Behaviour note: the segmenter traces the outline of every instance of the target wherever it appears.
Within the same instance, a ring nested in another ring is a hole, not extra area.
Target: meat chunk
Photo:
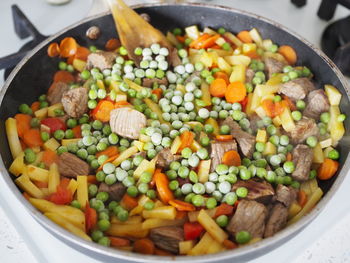
[[[294,149],[292,153],[293,158],[293,162],[295,166],[295,170],[292,174],[293,179],[297,180],[298,181],[306,181],[309,177],[310,168],[312,164],[313,156],[313,150],[306,145],[300,144],[294,148]]]
[[[279,92],[289,97],[290,99],[295,100],[300,100],[305,98],[309,92],[310,92],[315,89],[315,87],[313,83],[307,78],[299,78],[287,82],[282,84],[282,86]]]
[[[168,81],[167,78],[163,77],[162,79],[155,78],[149,79],[151,78],[144,78],[142,82],[142,86],[145,87],[149,87],[149,88],[153,87],[153,83],[158,83],[160,85],[168,85]]]
[[[47,98],[48,102],[52,105],[61,102],[62,97],[65,92],[69,90],[69,85],[63,82],[54,82],[50,87],[47,94]]]
[[[182,62],[178,54],[178,50],[176,48],[172,48],[169,52],[168,61],[169,59],[170,66],[171,64],[174,68],[175,67],[182,64]]]
[[[287,222],[288,216],[288,210],[284,205],[280,203],[276,203],[272,208],[270,214],[270,215],[267,221],[264,233],[264,238],[273,236],[276,233],[285,227]]]
[[[237,145],[235,141],[233,140],[225,142],[214,141],[212,144],[211,142],[211,152],[210,156],[211,160],[211,170],[212,172],[215,170],[216,166],[222,163],[222,158],[225,152],[232,150],[238,151],[237,150]]]
[[[249,119],[250,123],[250,128],[252,129],[253,133],[256,133],[259,127],[258,128],[258,123],[261,119],[260,118],[257,114],[252,114]]]
[[[255,138],[254,136],[242,130],[238,123],[235,121],[230,117],[227,117],[223,123],[223,125],[227,125],[231,128],[231,133],[233,136],[237,141],[242,153],[247,157],[250,158],[254,152]]]
[[[284,66],[286,66],[286,63],[280,61],[276,59],[270,57],[266,57],[264,60],[266,70],[268,74],[269,78],[275,73],[279,73],[283,71]]]
[[[108,185],[104,183],[102,183],[99,185],[98,192],[107,192],[109,195],[109,201],[120,201],[125,193],[126,191],[126,187],[121,183],[119,182],[112,185]]]
[[[176,254],[179,252],[179,242],[183,241],[184,239],[184,235],[183,228],[181,227],[169,226],[167,227],[162,227],[151,229],[150,233],[150,237],[157,247],[173,253]]]
[[[231,219],[226,229],[231,235],[235,235],[237,232],[244,231],[248,231],[253,238],[260,238],[263,236],[265,228],[265,221],[268,213],[267,209],[263,204],[253,201],[241,200],[238,205],[236,211],[234,215]]]
[[[59,156],[58,165],[59,174],[66,177],[75,178],[80,175],[88,175],[90,171],[90,167],[89,167],[88,163],[87,163],[79,158],[75,155],[67,152],[63,153]]]
[[[288,208],[294,201],[296,198],[296,192],[292,187],[288,187],[281,184],[278,184],[277,188],[276,189],[276,201],[280,202],[281,203]]]
[[[113,52],[102,51],[98,51],[88,55],[87,64],[87,68],[91,69],[92,68],[97,68],[101,70],[101,71],[105,69],[111,69],[114,63],[117,56],[117,54]]]
[[[248,189],[248,194],[246,198],[246,199],[251,200],[257,201],[258,202],[265,203],[265,204],[270,202],[275,193],[275,192],[272,186],[268,182],[264,181],[258,182],[260,181],[251,180],[247,180],[249,181],[239,181],[232,186],[232,191],[236,191],[235,190],[240,187],[244,187]]]
[[[71,117],[78,118],[88,111],[88,92],[86,88],[82,87],[78,88],[76,88],[69,90],[63,94],[62,100],[61,101],[63,105],[63,107],[66,113]]]
[[[124,108],[120,108],[112,110],[110,114],[110,124],[112,131],[120,135],[131,139],[135,139],[139,138],[140,132],[142,128],[146,127],[146,119],[145,115],[138,111],[127,107],[122,107]]]
[[[246,70],[245,78],[246,76],[246,78],[245,82],[247,83],[251,83],[255,75],[255,74],[254,70],[253,70],[249,68]]]
[[[319,132],[319,130],[316,124],[314,119],[302,118],[300,121],[296,122],[296,126],[295,127],[289,134],[291,138],[291,142],[294,144],[299,144],[304,142],[308,137],[313,136],[317,136]]]
[[[303,113],[304,116],[317,120],[318,120],[321,114],[321,113],[326,112],[328,111],[330,106],[328,98],[325,93],[323,89],[318,89],[313,91],[312,91],[308,94],[307,101],[307,106]]]
[[[170,150],[170,148],[165,148],[159,152],[157,156],[157,160],[156,165],[162,168],[167,168],[170,164],[171,162],[179,160],[182,157],[179,155],[173,155]]]

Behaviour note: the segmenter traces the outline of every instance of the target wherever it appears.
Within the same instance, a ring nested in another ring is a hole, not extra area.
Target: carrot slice
[[[297,55],[296,51],[290,46],[288,45],[284,45],[279,47],[278,52],[279,53],[286,59],[289,64],[294,65],[297,61]]]
[[[40,131],[37,129],[30,129],[26,131],[25,132],[23,136],[23,140],[25,144],[29,147],[43,146],[43,142],[40,135]]]
[[[237,35],[237,36],[242,42],[247,43],[253,43],[253,40],[250,35],[249,32],[244,30],[244,31],[239,32]]]
[[[326,158],[319,168],[318,171],[317,175],[318,179],[323,180],[327,180],[333,177],[337,171],[339,166],[339,164],[338,162],[328,158]]]
[[[295,103],[287,96],[283,96],[283,100],[285,101],[287,106],[288,106],[291,111],[295,111],[297,109]]]
[[[123,208],[129,211],[134,208],[138,205],[138,203],[137,199],[130,196],[126,193],[123,197],[120,203]]]
[[[225,142],[229,141],[233,139],[233,135],[217,135],[216,138],[217,141]]]
[[[111,51],[116,50],[119,46],[120,48],[120,42],[119,40],[115,38],[112,38],[108,40],[105,45],[105,49],[109,51]]]
[[[168,204],[169,201],[174,199],[174,197],[173,193],[169,188],[169,181],[166,175],[160,172],[158,172],[154,174],[154,177],[157,190],[160,198],[163,203]]]
[[[78,47],[75,56],[74,54],[74,58],[85,61],[87,61],[87,58],[90,53],[91,53],[90,50],[84,47]]]
[[[42,160],[48,168],[51,164],[59,162],[58,161],[58,157],[57,154],[53,151],[49,149],[48,149],[43,152]]]
[[[228,239],[227,239],[223,241],[223,246],[224,244],[225,248],[230,249],[234,249],[238,247],[237,244],[232,241]]]
[[[112,101],[105,100],[101,100],[96,107],[92,112],[92,117],[97,120],[99,120],[103,122],[108,122],[110,118],[110,113],[115,107],[114,103],[110,102]]]
[[[289,153],[287,153],[286,158],[287,161],[292,161],[292,155],[289,151]]]
[[[52,43],[48,46],[47,53],[49,57],[56,57],[60,55],[60,48],[58,44],[56,43]]]
[[[304,207],[305,203],[306,205],[307,200],[307,196],[305,192],[306,191],[300,190],[299,189],[298,196],[298,202],[301,207]]]
[[[170,200],[169,203],[170,205],[175,207],[178,211],[194,211],[197,209],[191,204],[183,201],[177,200]]]
[[[194,139],[194,135],[193,133],[189,131],[187,131],[183,132],[180,136],[181,140],[181,144],[179,148],[179,151],[182,151],[184,148],[189,147],[192,145]]]
[[[72,127],[73,134],[74,132],[74,137],[77,138],[82,138],[81,133],[81,125],[78,125],[73,128]]]
[[[227,165],[230,166],[240,166],[241,164],[241,160],[240,156],[238,152],[234,150],[230,150],[230,151],[225,152],[222,158],[222,163]]]
[[[30,129],[31,127],[30,123],[32,118],[30,115],[24,114],[16,114],[15,116],[17,127],[17,131],[20,138],[23,138],[24,133]]]
[[[223,203],[217,207],[215,212],[215,216],[214,216],[215,218],[221,215],[231,215],[233,213],[234,207],[234,206],[226,204],[227,203]]]
[[[163,91],[161,88],[157,88],[157,89],[152,90],[152,94],[155,94],[157,96],[158,100],[161,98]]]
[[[67,58],[76,54],[78,46],[78,45],[75,39],[71,37],[65,37],[60,43],[60,53],[61,57],[63,57]]]
[[[97,170],[97,171],[101,171],[103,168],[104,164],[106,164],[106,163],[114,161],[119,155],[120,154],[115,154],[117,155],[114,155],[110,157],[104,162],[103,161],[102,165],[100,165],[98,169]]]
[[[229,78],[228,76],[225,72],[219,71],[214,74],[215,79],[224,79],[227,85],[229,84]]]
[[[96,156],[97,158],[102,155],[107,155],[109,157],[117,155],[119,152],[117,147],[115,146],[110,146],[103,151],[96,153]]]
[[[225,95],[227,88],[226,80],[221,78],[216,78],[210,85],[210,86],[209,90],[211,95],[217,97],[225,97]]]
[[[182,219],[186,217],[187,217],[187,212],[186,211],[182,211],[178,210],[176,214],[175,220],[176,219]]]
[[[143,239],[136,240],[134,243],[134,248],[133,250],[138,253],[147,254],[152,255],[150,254],[154,254],[155,249],[155,245],[154,244],[151,240],[147,238],[143,238]]]
[[[56,82],[60,82],[69,83],[74,82],[75,78],[74,77],[70,72],[66,71],[57,71],[54,76],[53,81]],[[53,87],[51,84],[50,90],[51,88],[52,87]]]
[[[176,38],[179,42],[184,43],[185,41],[185,37],[183,36],[177,35]]]
[[[241,101],[245,98],[247,93],[246,90],[244,83],[243,83],[239,81],[235,81],[235,82],[230,83],[227,87],[225,94],[225,96],[226,100],[230,103],[240,102]]]
[[[38,101],[36,101],[32,103],[31,106],[32,111],[34,112],[40,109],[40,102]]]
[[[213,36],[209,38],[208,38],[202,42],[202,43],[201,47],[198,48],[209,48],[215,45],[216,40],[221,37],[220,36],[219,34]]]
[[[272,115],[277,116],[283,113],[286,107],[287,109],[288,107],[288,102],[284,100],[277,102],[274,103],[274,114]]]
[[[130,240],[123,238],[118,237],[114,237],[108,236],[109,241],[110,239],[110,244],[112,247],[116,247],[116,248],[125,246],[129,246],[130,244]]]
[[[210,38],[211,36],[208,34],[206,33],[202,35],[197,39],[195,40],[190,43],[190,48],[201,49],[204,41]]]
[[[266,113],[269,117],[274,117],[275,109],[274,105],[273,100],[269,99],[266,99],[262,101],[262,106]]]

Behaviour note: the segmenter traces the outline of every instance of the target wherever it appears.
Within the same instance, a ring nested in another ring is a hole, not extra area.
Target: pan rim
[[[273,237],[265,239],[257,243],[236,249],[233,251],[228,251],[217,254],[197,256],[193,257],[185,256],[149,256],[103,247],[95,243],[86,241],[70,233],[47,218],[35,208],[21,195],[7,170],[1,156],[0,171],[7,185],[21,203],[30,213],[32,217],[49,231],[59,236],[59,239],[63,239],[78,246],[92,251],[104,256],[112,258],[138,262],[149,262],[162,261],[169,262],[174,261],[189,262],[212,262],[220,260],[237,259],[250,255],[251,259],[263,254],[262,250],[267,248],[272,249],[280,241],[286,242],[287,238],[295,235],[313,221],[331,200],[333,196],[338,190],[350,168],[349,160],[350,156],[349,153],[338,176],[326,195],[320,201],[313,210],[297,222],[280,231]],[[132,8],[168,7],[175,6],[179,6],[202,7],[210,9],[216,9],[240,14],[257,19],[278,28],[292,35],[297,39],[305,44],[310,48],[327,63],[331,70],[335,73],[346,93],[346,99],[350,100],[350,85],[335,64],[319,49],[297,33],[278,23],[272,20],[256,14],[234,8],[219,5],[196,3],[183,3],[179,4],[161,3],[162,4],[141,4],[132,6]],[[0,91],[0,104],[2,103],[4,96],[12,81],[23,66],[36,53],[53,40],[70,30],[89,21],[111,14],[107,11],[93,16],[88,17],[69,26],[63,29],[57,33],[47,38],[26,55],[10,74]]]

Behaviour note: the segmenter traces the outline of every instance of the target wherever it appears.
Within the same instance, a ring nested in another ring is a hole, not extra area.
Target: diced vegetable
[[[283,112],[280,116],[282,124],[283,129],[288,132],[292,131],[295,127],[295,124],[293,118],[289,109],[290,108],[285,108]]]
[[[260,128],[257,132],[256,139],[257,142],[260,142],[265,143],[267,140],[267,135],[266,130],[261,130]]]
[[[237,65],[233,66],[233,70],[229,78],[230,82],[241,81],[239,82],[245,83],[246,71],[246,66],[242,64]]]
[[[194,247],[195,243],[193,240],[186,240],[188,241],[183,241],[179,242],[179,252],[181,255],[185,255]]]
[[[32,180],[43,182],[48,182],[49,178],[49,171],[45,169],[43,169],[33,165],[28,165],[26,170],[29,177]]]
[[[211,164],[211,160],[201,160],[198,167],[198,178],[199,182],[204,183],[208,181],[210,169]]]
[[[328,130],[330,133],[332,140],[332,145],[335,146],[343,136],[345,132],[345,130],[343,122],[339,122],[338,120],[338,116],[341,114],[338,106],[331,106],[329,111],[330,113],[330,119],[328,123]]]
[[[62,103],[56,103],[58,104],[51,105],[51,106],[47,108],[47,113],[48,117],[56,117],[56,115],[55,111],[58,110],[63,110],[63,106]]]
[[[118,224],[114,224],[112,223],[110,227],[106,232],[109,235],[119,237],[127,237],[140,238],[144,238],[148,235],[149,231],[150,230],[144,229],[142,228],[142,224],[141,223],[137,224],[130,224],[128,225],[124,224],[122,225]]]
[[[24,152],[21,152],[14,160],[9,168],[9,170],[13,175],[18,176],[24,172],[26,168],[25,164],[24,163]]]
[[[142,224],[142,228],[145,229],[150,229],[159,227],[170,226],[182,226],[184,221],[181,218],[180,220],[178,219],[173,220],[156,218],[148,218],[150,219],[146,219]]]
[[[43,146],[45,150],[50,149],[48,150],[56,151],[57,149],[60,145],[59,141],[58,143],[56,139],[52,137],[53,138],[51,138],[47,141],[45,142]]]
[[[319,164],[323,163],[324,159],[322,148],[319,142],[313,149],[313,163],[317,163]]]
[[[21,154],[22,150],[22,148],[19,139],[17,129],[17,124],[15,119],[13,118],[8,118],[5,123],[6,128],[6,132],[11,153],[13,158],[15,158]]]
[[[206,211],[202,209],[199,214],[198,217],[198,221],[206,230],[217,242],[222,243],[225,239],[229,238],[228,237],[227,233],[220,228],[214,220],[210,217]]]
[[[80,206],[84,209],[89,199],[88,198],[88,191],[87,176],[85,176],[81,175],[83,176],[77,176],[77,184],[78,182],[77,189],[77,199],[80,204]]]
[[[329,101],[331,106],[339,106],[341,99],[342,95],[341,94],[334,86],[330,85],[325,85],[324,88]]]
[[[176,216],[176,209],[172,206],[165,206],[161,207],[155,208],[152,210],[145,210],[142,212],[142,216],[147,219],[150,218],[156,218],[161,219],[174,220]]]
[[[27,174],[23,174],[15,180],[15,183],[24,191],[31,196],[37,198],[44,198],[44,194],[43,193],[36,185],[31,182],[29,177]]]
[[[55,193],[60,182],[60,175],[58,169],[58,167],[56,163],[52,163],[49,169],[48,176],[48,189],[50,194]]]
[[[186,31],[187,36],[193,40],[195,40],[199,38],[200,34],[197,26],[193,25],[194,26],[190,26],[185,28],[185,33]]]
[[[131,147],[123,151],[113,162],[114,165],[117,166],[121,164],[122,162],[138,152],[138,148],[135,146],[131,146]]]

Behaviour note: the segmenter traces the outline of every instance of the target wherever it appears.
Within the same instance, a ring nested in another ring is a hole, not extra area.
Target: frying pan
[[[108,39],[116,36],[115,26],[110,13],[104,13],[88,18],[73,25],[44,41],[29,53],[17,66],[10,75],[0,93],[0,153],[1,157],[0,166],[0,171],[7,185],[28,211],[41,225],[58,238],[72,247],[99,260],[106,262],[128,262],[132,261],[141,262],[165,262],[169,261],[184,262],[195,262],[234,261],[238,262],[245,261],[258,257],[283,244],[312,222],[337,191],[349,169],[348,153],[350,148],[349,131],[350,117],[345,122],[346,134],[339,144],[341,171],[329,181],[319,183],[321,187],[326,194],[311,212],[296,223],[286,228],[270,238],[265,239],[260,242],[237,249],[218,254],[193,257],[178,256],[174,257],[147,256],[100,246],[94,243],[85,241],[73,235],[49,220],[24,199],[7,170],[11,163],[12,159],[6,137],[4,124],[6,119],[16,113],[19,104],[32,102],[41,94],[46,92],[52,80],[53,75],[57,68],[58,59],[49,58],[46,53],[48,45],[52,42],[58,42],[65,37],[72,36],[83,46],[94,45],[102,48]],[[184,27],[195,24],[201,27],[209,26],[215,28],[223,26],[229,31],[236,32],[254,27],[258,29],[265,39],[271,38],[280,45],[287,44],[292,46],[298,51],[298,64],[302,64],[312,69],[315,76],[316,85],[321,88],[323,84],[331,84],[337,87],[343,95],[340,107],[343,112],[350,107],[348,83],[334,64],[319,50],[295,33],[274,22],[256,15],[226,7],[201,4],[183,4],[179,5],[165,4],[141,5],[135,7],[137,12],[150,14],[152,25],[165,32],[176,27]],[[91,26],[98,26],[103,31],[101,36],[96,42],[85,38],[85,32]]]

